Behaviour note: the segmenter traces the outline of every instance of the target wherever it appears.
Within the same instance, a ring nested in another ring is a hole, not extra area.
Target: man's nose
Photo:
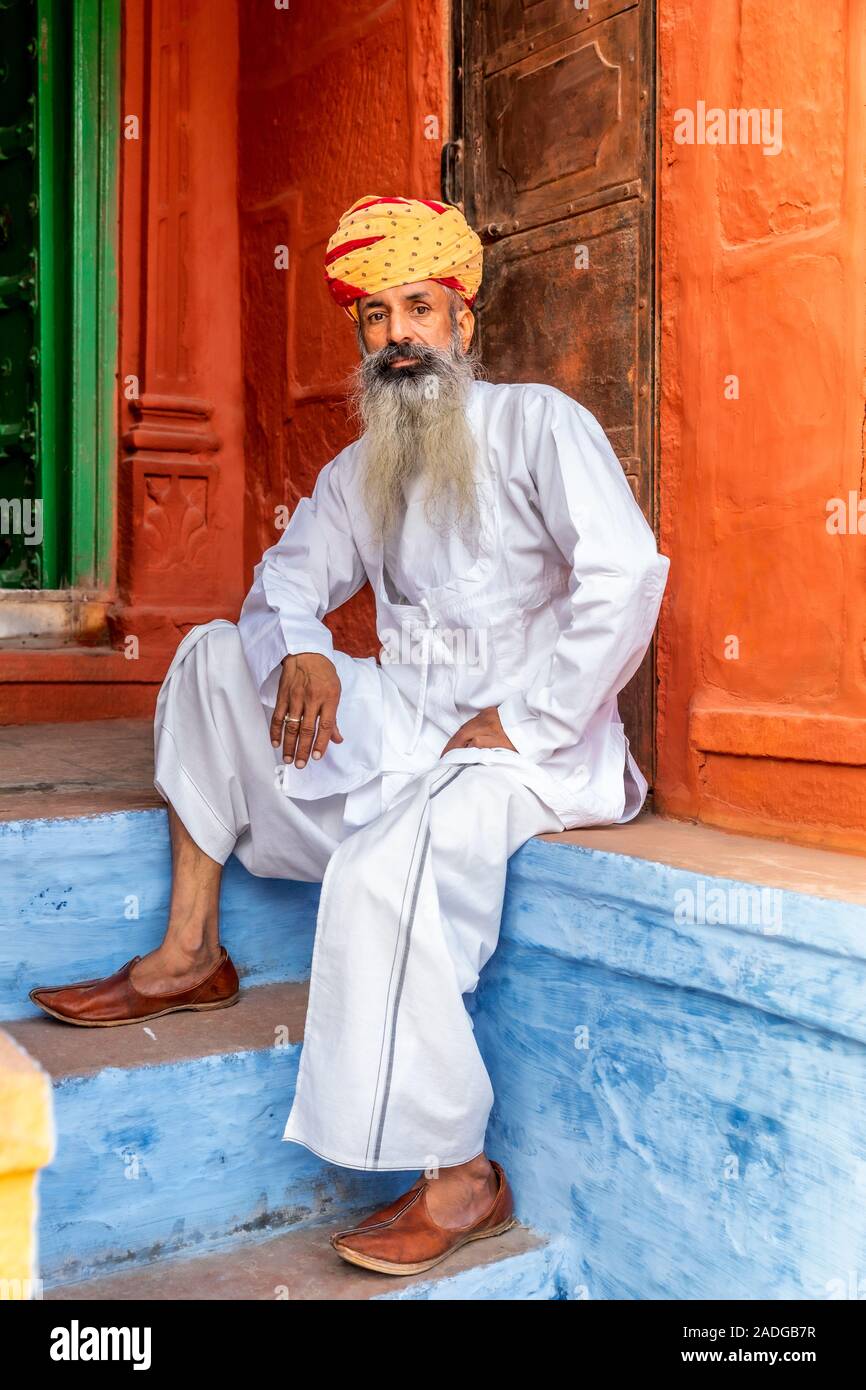
[[[397,315],[392,317],[389,323],[389,342],[395,344],[417,341],[410,321]]]

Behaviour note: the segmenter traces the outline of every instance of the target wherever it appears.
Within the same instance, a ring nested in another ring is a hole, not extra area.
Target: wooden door
[[[654,241],[655,57],[653,0],[593,0],[592,8],[567,0],[454,0],[454,141],[444,161],[443,196],[460,204],[485,243],[484,281],[477,303],[482,354],[491,381],[542,382],[557,386],[592,411],[605,429],[650,525],[655,523],[654,453],[655,343]],[[650,782],[653,774],[654,663],[652,650],[618,702],[635,757]]]

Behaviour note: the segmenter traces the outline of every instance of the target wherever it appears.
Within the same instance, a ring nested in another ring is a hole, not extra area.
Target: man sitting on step
[[[405,1195],[331,1241],[344,1260],[399,1275],[428,1269],[470,1240],[496,1235],[514,1222],[511,1194],[502,1168],[484,1154],[493,1093],[464,1000],[497,945],[508,857],[537,833],[630,820],[643,804],[647,785],[628,748],[616,701],[651,641],[668,570],[610,444],[593,414],[551,385],[493,385],[478,378],[472,307],[481,279],[482,245],[456,208],[433,201],[367,196],[346,211],[326,250],[330,292],[355,323],[361,357],[353,389],[362,434],[326,466],[258,567],[237,625],[219,620],[194,628],[181,642],[159,694],[155,724],[156,786],[168,802],[174,870],[169,922],[162,945],[103,980],[31,992],[47,1013],[81,1027],[138,1023],[181,1009],[220,1009],[238,999],[238,974],[219,940],[218,905],[221,868],[233,852],[252,874],[322,882],[297,1092],[283,1134],[331,1163],[364,1170],[425,1170]],[[336,649],[323,618],[369,582],[374,593],[380,658],[354,658]]]

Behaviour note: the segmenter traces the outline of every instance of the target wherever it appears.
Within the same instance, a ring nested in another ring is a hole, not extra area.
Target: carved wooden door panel
[[[456,158],[448,163],[445,196],[460,203],[485,243],[485,275],[477,306],[484,359],[491,381],[539,381],[557,386],[594,412],[607,433],[650,525],[655,523],[654,453],[654,246],[655,53],[653,0],[593,0],[591,11],[572,0],[464,0],[454,6],[454,83]],[[654,663],[652,651],[618,702],[633,752],[650,782],[653,770]]]

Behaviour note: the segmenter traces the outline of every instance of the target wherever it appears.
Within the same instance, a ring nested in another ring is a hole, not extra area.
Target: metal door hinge
[[[462,140],[448,141],[442,145],[440,167],[440,189],[442,201],[462,208],[462,168],[463,146]]]

